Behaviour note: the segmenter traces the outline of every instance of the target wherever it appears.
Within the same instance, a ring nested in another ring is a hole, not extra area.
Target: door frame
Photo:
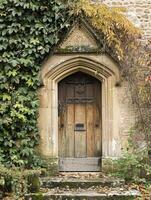
[[[58,84],[61,80],[70,75],[76,72],[80,71],[90,75],[95,78],[102,82],[102,158],[111,157],[115,157],[116,154],[120,154],[120,146],[118,152],[116,147],[111,148],[112,142],[114,139],[114,131],[118,122],[119,118],[113,118],[114,112],[113,114],[113,110],[114,105],[113,96],[114,88],[116,81],[119,81],[119,72],[117,67],[110,58],[103,55],[101,61],[105,60],[103,63],[88,57],[88,55],[79,56],[75,55],[74,57],[73,55],[69,57],[67,56],[60,56],[56,59],[48,62],[49,66],[46,63],[42,71],[41,75],[44,86],[40,90],[40,100],[41,104],[39,110],[40,110],[39,125],[40,129],[41,141],[40,147],[42,154],[54,158],[58,158]],[[62,59],[58,65],[57,59]],[[103,59],[103,56],[105,56],[106,59]],[[119,144],[116,145],[119,146]]]

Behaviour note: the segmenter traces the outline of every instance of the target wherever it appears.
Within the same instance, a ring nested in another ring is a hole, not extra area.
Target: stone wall
[[[144,34],[144,39],[148,39],[151,38],[151,0],[94,0],[99,2],[107,4],[108,6],[115,7],[123,7],[127,9],[127,12],[125,13],[129,20],[135,24],[135,26],[139,27],[142,30]]]
[[[73,50],[77,49],[77,45],[80,50],[82,46],[86,47],[89,46],[98,51],[99,46],[97,46],[96,39],[89,29],[89,26],[81,26],[81,22],[80,25],[73,27],[58,48],[54,55],[49,57],[43,64],[41,75],[44,85],[40,92],[40,112],[39,123],[41,139],[41,153],[45,156],[56,158],[59,156],[58,151],[60,147],[58,143],[59,132],[58,127],[58,82],[74,72],[81,71],[94,77],[102,82],[102,159],[102,163],[104,164],[108,158],[116,158],[120,156],[123,149],[127,148],[128,138],[130,130],[133,126],[137,117],[136,115],[135,108],[132,102],[131,96],[127,82],[120,79],[120,72],[119,67],[116,62],[113,61],[110,56],[106,54],[90,53],[86,53],[84,54],[78,50],[75,54]],[[101,0],[111,6],[118,6],[127,7],[128,11],[126,14],[133,23],[144,31],[144,38],[148,38],[151,37],[151,29],[150,25],[151,13],[147,12],[151,10],[151,4],[138,4],[139,0],[136,7],[136,0]],[[61,51],[66,50],[70,47],[70,52]],[[115,84],[120,82],[119,86]]]

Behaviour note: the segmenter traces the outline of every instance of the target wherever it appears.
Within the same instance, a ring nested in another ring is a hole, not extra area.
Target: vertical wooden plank
[[[72,84],[66,84],[67,93],[66,98],[67,106],[66,104],[67,108],[67,119],[65,127],[66,129],[66,143],[65,141],[66,155],[64,156],[69,157],[74,157],[74,104],[72,103],[68,103],[69,98],[70,99],[73,99],[74,97],[74,85]]]
[[[85,131],[76,131],[75,129],[75,157],[86,157],[86,115],[85,117],[86,112],[86,108],[85,104],[81,103],[76,103],[75,106],[75,127],[76,129],[76,124],[81,123],[79,124],[84,124],[84,127]],[[75,98],[81,98],[85,96],[85,86],[83,85],[75,85]]]
[[[95,105],[94,106],[94,125],[95,139],[94,139],[95,141],[94,156],[101,156],[102,152],[102,138],[101,131],[102,133],[101,128],[101,123],[102,119],[101,121],[102,116],[101,111],[101,84],[97,81],[96,80],[95,91],[94,89],[95,94],[94,94],[96,101]]]
[[[76,131],[75,129],[75,157],[79,158],[80,157],[86,157],[86,130],[84,131]],[[75,104],[75,124],[79,123],[83,123],[84,124],[84,128],[86,128],[85,119],[85,105],[79,104]]]
[[[66,123],[66,109],[64,105],[65,100],[66,96],[66,91],[65,84],[62,82],[60,82],[59,85],[59,90],[58,94],[59,102],[58,109],[59,113],[57,114],[59,114],[58,119],[58,139],[59,147],[58,149],[59,153],[59,157],[64,157],[65,155],[65,143],[66,137],[65,128],[64,124]]]
[[[90,157],[94,156],[94,144],[95,146],[94,139],[94,121],[93,123],[94,114],[93,109],[94,111],[94,102],[90,102],[92,103],[86,103],[86,114],[87,130],[87,156]],[[94,98],[93,89],[93,83],[89,84],[87,84],[86,89],[87,98]]]

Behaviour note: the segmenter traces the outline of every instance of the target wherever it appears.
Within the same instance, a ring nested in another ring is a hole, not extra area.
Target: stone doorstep
[[[136,190],[131,190],[127,191],[123,191],[121,192],[115,191],[111,191],[106,194],[107,193],[100,193],[91,191],[73,192],[65,191],[61,193],[55,193],[49,192],[45,193],[31,194],[26,195],[25,200],[39,200],[37,199],[44,200],[51,200],[55,199],[62,200],[107,200],[105,199],[112,200],[131,200],[141,196],[140,192],[139,192]]]
[[[50,177],[45,177],[47,178],[41,178],[41,187],[44,188],[52,188],[56,187],[63,188],[69,187],[67,188],[89,188],[94,186],[94,187],[99,186],[106,187],[104,186],[112,187],[123,186],[125,182],[124,181],[124,180],[109,177],[99,178],[88,179],[88,178],[83,179],[77,178],[62,178],[58,177],[54,178]]]

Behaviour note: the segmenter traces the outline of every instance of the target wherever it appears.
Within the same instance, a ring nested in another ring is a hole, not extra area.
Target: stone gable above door
[[[98,46],[96,41],[90,33],[90,32],[83,27],[78,24],[76,24],[70,32],[67,37],[60,46],[60,48],[64,49],[75,48],[79,48],[86,47],[96,49],[98,48]]]
[[[98,52],[102,51],[103,44],[102,46],[101,44],[100,35],[98,36],[94,29],[88,21],[81,17],[82,18],[78,18],[73,24],[69,31],[67,32],[62,40],[57,47],[55,51],[57,53],[66,53],[83,52],[81,53],[88,52]]]

